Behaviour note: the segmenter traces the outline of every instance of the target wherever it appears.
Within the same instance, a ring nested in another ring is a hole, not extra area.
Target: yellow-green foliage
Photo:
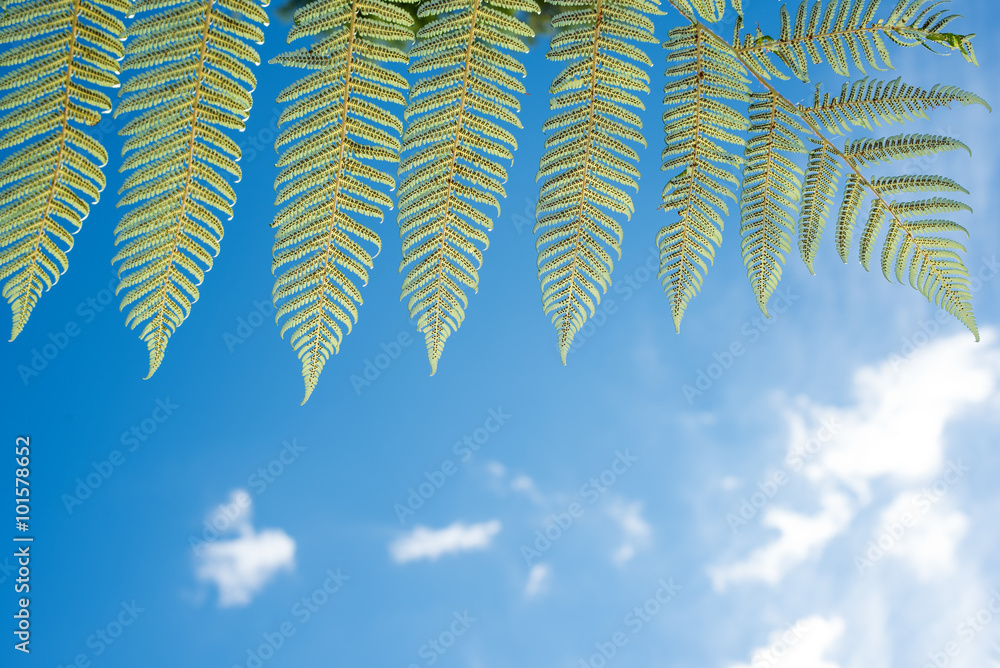
[[[10,68],[0,79],[0,90],[10,91],[0,101],[0,108],[6,112],[0,121],[0,150],[12,150],[0,164],[0,280],[4,281],[3,294],[12,308],[11,341],[22,331],[43,291],[51,287],[68,268],[67,252],[73,247],[73,237],[90,211],[88,201],[95,204],[106,183],[101,169],[109,159],[103,146],[81,127],[97,125],[101,114],[111,110],[111,99],[97,88],[117,88],[124,24],[108,10],[123,14],[129,12],[128,0],[9,0],[0,15],[0,43],[10,45],[0,56],[0,67]]]
[[[407,63],[407,54],[392,43],[412,40],[412,17],[400,8],[378,0],[315,0],[297,11],[287,42],[318,34],[312,46],[278,56],[270,62],[313,70],[283,91],[277,101],[288,103],[278,121],[283,128],[275,143],[280,150],[277,204],[283,207],[275,218],[276,231],[272,272],[277,275],[273,293],[282,335],[291,330],[291,343],[301,361],[307,401],[329,356],[338,351],[342,338],[356,320],[362,297],[356,282],[366,283],[373,259],[382,245],[377,234],[362,221],[366,218],[382,220],[385,210],[393,207],[387,192],[395,186],[394,178],[372,163],[398,163],[402,123],[390,107],[405,105],[406,79],[385,67],[388,63]]]
[[[127,322],[132,329],[142,325],[141,336],[149,350],[149,376],[154,373],[162,360],[170,336],[189,314],[200,284],[218,251],[224,228],[216,211],[232,218],[235,193],[228,180],[240,178],[240,149],[224,130],[243,130],[251,105],[250,92],[257,82],[244,61],[259,64],[259,57],[246,41],[263,42],[263,33],[256,24],[268,24],[265,12],[250,0],[140,0],[133,6],[136,13],[149,12],[130,24],[123,70],[143,70],[125,83],[119,94],[124,96],[114,113],[134,116],[119,131],[126,139],[120,171],[129,172],[120,190],[119,206],[133,206],[115,229],[119,283],[117,292],[124,292],[121,309],[129,308]]]
[[[511,161],[516,140],[504,125],[520,127],[518,99],[511,93],[525,93],[520,77],[526,73],[523,64],[507,52],[528,50],[522,38],[533,34],[526,24],[499,9],[538,12],[534,0],[424,0],[417,14],[437,17],[418,31],[417,41],[411,51],[410,73],[428,75],[413,84],[405,114],[408,123],[403,138],[404,157],[399,172],[404,177],[399,190],[399,221],[405,273],[401,292],[424,337],[433,374],[448,336],[460,326],[468,302],[462,286],[478,289],[478,271],[493,219],[479,207],[483,204],[499,213],[507,173],[500,160]]]
[[[538,264],[544,307],[556,328],[558,344],[563,364],[576,333],[595,312],[595,305],[610,284],[613,262],[609,249],[620,258],[623,229],[614,214],[630,218],[635,209],[626,188],[638,189],[638,155],[631,145],[646,145],[639,116],[629,109],[645,108],[637,93],[648,93],[650,58],[633,43],[654,43],[652,16],[661,14],[657,3],[640,0],[557,0],[556,4],[568,7],[551,21],[558,32],[552,39],[548,59],[556,61],[570,61],[550,85],[552,116],[542,126],[547,135],[537,179],[544,179],[537,206]]]

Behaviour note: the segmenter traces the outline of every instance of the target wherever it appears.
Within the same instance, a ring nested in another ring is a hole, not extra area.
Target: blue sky
[[[287,666],[601,667],[602,646],[612,667],[795,666],[799,668],[922,666],[936,659],[957,667],[1000,663],[1000,605],[996,531],[1000,378],[997,200],[1000,141],[993,118],[979,106],[941,110],[904,131],[957,135],[973,148],[973,158],[952,154],[916,167],[954,177],[972,191],[968,266],[982,276],[974,295],[982,343],[911,290],[839,260],[831,243],[823,244],[814,276],[793,256],[779,289],[788,308],[764,322],[744,275],[735,217],[704,285],[675,335],[662,291],[643,267],[660,226],[663,50],[649,48],[655,64],[645,123],[641,186],[600,324],[584,331],[564,368],[539,298],[531,223],[548,82],[557,69],[544,61],[544,38],[530,52],[518,153],[481,273],[481,285],[433,377],[399,295],[399,250],[391,216],[381,227],[383,242],[358,323],[304,407],[298,361],[270,314],[274,97],[295,73],[262,64],[249,128],[238,138],[245,151],[235,214],[191,316],[175,334],[158,374],[146,381],[146,349],[107,296],[119,174],[110,169],[104,197],[77,235],[68,273],[40,302],[21,337],[1,347],[5,439],[29,433],[33,448],[33,653],[27,661],[6,644],[3,665],[134,665],[251,666],[267,638],[280,645],[260,665]],[[921,50],[892,51],[898,75],[911,84],[952,83],[993,98],[1000,52],[1000,11],[988,0],[954,2],[976,39],[980,68]],[[77,334],[34,376],[17,371],[69,327]],[[265,60],[282,49],[287,25],[274,20],[260,49]],[[701,394],[683,393],[702,373],[717,375]],[[1,571],[4,610],[12,610],[11,576]],[[383,367],[369,385],[351,381],[377,362]],[[813,78],[839,89],[840,79],[820,67]],[[109,130],[102,138],[116,155],[121,141]],[[773,12],[777,3],[759,0],[743,6]],[[675,19],[656,19],[661,40]],[[812,87],[788,88],[809,102]],[[422,505],[407,500],[424,483]]]

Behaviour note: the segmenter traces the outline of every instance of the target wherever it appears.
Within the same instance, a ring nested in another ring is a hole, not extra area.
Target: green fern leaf
[[[815,274],[813,265],[825,226],[832,210],[832,204],[837,192],[840,173],[838,169],[837,157],[831,146],[825,142],[817,142],[818,146],[810,152],[804,184],[800,211],[798,236],[800,256],[811,273]]]
[[[412,17],[398,7],[379,0],[315,0],[297,11],[287,41],[310,35],[321,35],[310,47],[275,57],[271,62],[313,70],[280,93],[278,101],[288,103],[278,121],[284,127],[275,144],[280,149],[277,204],[285,206],[277,215],[272,272],[277,275],[273,293],[282,335],[291,331],[291,343],[301,362],[307,401],[329,356],[338,352],[343,338],[357,320],[362,297],[357,282],[365,283],[381,244],[379,236],[363,221],[366,216],[382,220],[384,210],[393,208],[386,191],[395,188],[394,179],[371,162],[398,163],[402,122],[383,103],[405,104],[406,80],[386,67],[387,63],[407,63],[407,54],[392,43],[412,39]]]
[[[821,96],[817,89],[813,107],[800,107],[801,112],[808,118],[818,121],[829,131],[842,134],[853,127],[864,127],[871,131],[876,126],[881,127],[883,120],[887,123],[912,121],[916,118],[928,118],[926,111],[956,103],[964,105],[979,104],[991,111],[990,106],[979,96],[956,87],[936,85],[929,91],[902,83],[900,78],[888,82],[871,80],[866,77],[852,83],[843,85],[841,95],[835,98],[828,93]]]
[[[552,109],[559,110],[542,127],[548,134],[537,178],[544,179],[536,209],[538,264],[544,309],[557,329],[557,342],[564,365],[575,333],[583,326],[610,283],[613,261],[609,249],[621,257],[622,228],[616,216],[630,217],[634,210],[630,195],[622,187],[638,189],[637,153],[616,137],[637,135],[642,123],[628,108],[645,108],[633,90],[648,93],[649,75],[630,60],[651,68],[652,62],[643,51],[617,37],[631,27],[644,43],[656,42],[651,29],[636,24],[631,13],[639,10],[648,15],[660,14],[657,5],[638,0],[559,0],[559,5],[584,9],[586,21],[569,26],[561,24],[559,14],[552,23],[561,27],[550,45],[549,59],[571,61],[550,88]],[[636,138],[645,146],[641,134]]]
[[[888,43],[906,47],[919,45],[940,44],[962,51],[966,58],[972,60],[970,36],[957,36],[942,31],[959,15],[936,9],[944,0],[898,0],[889,14],[879,18],[877,14],[883,0],[825,0],[802,0],[793,19],[786,6],[781,7],[781,31],[777,39],[757,31],[755,35],[746,35],[738,51],[760,77],[788,78],[770,57],[775,56],[795,77],[807,82],[809,64],[827,63],[839,74],[848,77],[851,63],[864,74],[866,65],[877,70],[892,68]]]
[[[0,90],[11,91],[0,99],[0,108],[8,112],[0,120],[0,149],[14,149],[0,163],[0,280],[4,281],[3,294],[12,309],[12,342],[24,328],[42,293],[53,286],[68,267],[67,254],[90,209],[85,199],[95,204],[106,183],[102,170],[109,157],[99,141],[80,129],[80,125],[96,125],[111,108],[110,99],[96,87],[116,88],[124,24],[100,5],[124,15],[130,12],[127,0],[34,0],[10,0],[0,16],[0,43],[17,43],[0,54],[0,66],[13,68],[0,78]]]
[[[786,252],[791,250],[790,236],[795,223],[794,214],[802,194],[801,170],[789,156],[806,152],[798,134],[806,131],[797,118],[795,110],[773,91],[753,94],[750,112],[750,138],[746,146],[743,179],[741,230],[743,259],[758,305],[767,317],[767,302],[780,280]]]
[[[694,21],[696,15],[709,22],[717,22],[723,18],[726,5],[726,0],[673,0],[672,3],[687,19]],[[734,6],[741,15],[742,12],[739,6],[741,0],[734,0]]]
[[[746,144],[741,134],[748,128],[747,118],[734,108],[732,103],[746,103],[750,98],[746,70],[725,44],[720,44],[699,24],[672,29],[664,46],[669,51],[664,115],[666,147],[663,152],[663,171],[674,172],[663,191],[663,209],[677,212],[678,220],[661,229],[656,237],[661,259],[659,277],[667,295],[674,324],[678,331],[687,303],[699,292],[708,263],[714,259],[714,249],[722,242],[723,215],[729,212],[724,198],[737,200],[732,190],[739,182],[733,171],[743,163],[740,157],[721,145],[728,144],[741,148]]]
[[[462,286],[478,289],[478,271],[492,221],[481,205],[499,212],[506,172],[497,159],[511,160],[515,139],[497,120],[520,127],[516,114],[520,104],[513,94],[526,92],[519,78],[526,73],[522,64],[505,51],[528,51],[522,38],[533,34],[527,24],[499,10],[539,12],[534,0],[426,0],[419,6],[418,17],[436,17],[417,32],[417,42],[410,52],[410,72],[434,72],[413,85],[405,114],[408,124],[403,137],[404,158],[400,164],[399,221],[403,253],[400,271],[407,269],[402,286],[402,298],[408,298],[408,309],[425,339],[432,375],[435,371],[447,338],[461,325],[468,302]]]
[[[149,378],[160,365],[170,336],[185,319],[199,295],[198,288],[219,249],[224,230],[216,210],[231,218],[236,195],[223,172],[239,180],[239,148],[217,128],[242,130],[251,104],[250,92],[237,81],[254,81],[242,59],[259,65],[259,56],[245,41],[263,42],[263,34],[257,24],[267,24],[266,13],[250,0],[139,0],[134,7],[136,13],[152,12],[132,23],[122,69],[147,70],[129,78],[118,94],[125,95],[114,114],[136,114],[118,133],[127,137],[121,171],[130,173],[120,190],[119,206],[133,206],[115,229],[120,293],[125,292],[120,308],[131,307],[125,322],[133,329],[142,325],[141,336],[149,351]]]

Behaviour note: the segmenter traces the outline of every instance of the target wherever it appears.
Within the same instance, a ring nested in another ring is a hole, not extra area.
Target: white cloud
[[[987,401],[995,392],[1000,373],[1000,359],[993,344],[995,332],[984,329],[981,344],[973,344],[967,334],[935,339],[909,337],[909,341],[924,341],[924,345],[895,354],[877,366],[860,368],[853,376],[854,403],[848,407],[829,407],[802,399],[788,411],[790,434],[786,472],[795,477],[797,469],[789,463],[796,457],[805,463],[802,470],[815,487],[822,510],[813,517],[772,505],[764,508],[761,524],[779,530],[779,536],[734,564],[708,568],[715,587],[721,589],[731,582],[756,580],[776,585],[794,567],[821,554],[828,543],[851,526],[859,508],[871,504],[873,483],[880,482],[890,488],[927,482],[944,470],[946,444],[944,436],[946,427],[969,407]],[[919,573],[928,573],[936,567],[951,567],[955,546],[965,532],[967,520],[961,513],[929,521],[909,537],[909,547],[902,546],[898,556],[909,559]],[[815,438],[821,431],[806,425],[820,425],[820,418],[832,419],[836,431],[824,439]],[[940,541],[931,546],[927,541]]]
[[[616,564],[623,565],[633,558],[637,549],[644,547],[648,544],[651,533],[651,528],[642,516],[643,503],[639,502],[627,503],[619,499],[614,499],[608,509],[608,513],[616,522],[624,534],[624,538],[622,543],[612,556]]]
[[[827,619],[820,616],[810,616],[796,622],[788,628],[773,632],[770,636],[766,646],[756,648],[752,653],[750,663],[732,664],[730,668],[839,668],[839,664],[823,658],[842,635],[845,627],[844,621],[838,617]]]
[[[296,543],[281,529],[265,529],[257,532],[252,525],[252,499],[245,490],[236,490],[230,494],[230,502],[214,508],[206,520],[206,525],[218,533],[219,539],[195,544],[196,564],[195,574],[199,580],[214,583],[219,589],[219,606],[224,607],[245,606],[280,570],[293,570]]]
[[[947,577],[955,571],[957,546],[966,535],[970,522],[969,517],[962,512],[929,504],[938,502],[931,492],[914,490],[900,495],[882,512],[880,531],[874,542],[886,545],[886,555],[903,561],[913,568],[919,579],[926,581],[936,577]]]
[[[482,523],[467,525],[461,522],[456,522],[447,527],[437,530],[418,525],[410,532],[401,536],[390,545],[390,552],[396,563],[404,563],[415,560],[424,559],[435,560],[445,554],[484,549],[489,546],[493,538],[501,529],[501,524],[497,519]]]
[[[780,508],[768,508],[763,515],[762,524],[777,529],[781,535],[772,542],[755,550],[744,560],[728,566],[710,568],[709,573],[716,589],[723,589],[729,583],[752,580],[760,580],[772,585],[778,583],[791,568],[819,553],[830,539],[843,531],[850,521],[853,514],[848,497],[837,492],[827,492],[821,499],[821,511],[815,515],[806,515]]]
[[[544,593],[548,586],[548,583],[551,577],[552,569],[548,564],[539,564],[532,565],[524,591],[525,597],[532,598]]]

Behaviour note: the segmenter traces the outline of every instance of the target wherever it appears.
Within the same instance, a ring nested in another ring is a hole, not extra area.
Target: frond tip
[[[595,305],[609,286],[613,264],[612,252],[620,258],[623,230],[617,218],[631,216],[635,209],[627,189],[638,189],[638,155],[631,145],[644,143],[639,116],[627,108],[644,108],[641,100],[633,91],[648,93],[650,59],[643,51],[620,38],[626,36],[644,42],[655,42],[652,22],[646,15],[660,14],[657,5],[639,0],[560,0],[559,4],[571,7],[551,20],[559,32],[551,41],[549,60],[570,61],[550,86],[552,108],[557,111],[542,127],[548,135],[537,178],[544,179],[536,211],[538,266],[544,310],[555,326],[563,365],[575,334],[595,311]]]
[[[119,206],[133,206],[115,228],[119,282],[117,293],[124,293],[120,309],[130,308],[125,322],[133,329],[142,325],[141,335],[149,351],[149,378],[161,364],[169,338],[186,318],[199,295],[198,287],[219,250],[224,227],[215,211],[231,218],[236,197],[229,178],[240,179],[240,147],[219,128],[242,130],[252,104],[249,89],[256,85],[253,75],[243,61],[259,64],[259,56],[245,41],[263,42],[263,33],[256,24],[267,24],[266,13],[250,0],[138,0],[135,12],[157,12],[135,20],[130,26],[123,70],[145,70],[131,77],[118,92],[125,95],[114,114],[136,114],[118,133],[129,138],[124,142],[121,171],[129,173],[120,190]]]
[[[279,94],[278,101],[287,104],[277,122],[282,129],[274,144],[280,151],[276,204],[285,206],[276,216],[272,271],[276,276],[273,294],[282,335],[291,331],[291,344],[301,361],[305,392],[302,404],[310,398],[329,355],[337,353],[343,338],[356,321],[362,298],[357,282],[365,283],[381,245],[378,235],[359,218],[383,219],[383,211],[393,206],[386,192],[395,186],[395,180],[371,162],[398,163],[402,122],[386,108],[389,103],[403,105],[407,81],[386,67],[386,63],[405,63],[407,54],[391,43],[412,39],[410,14],[380,0],[315,0],[297,11],[288,41],[315,34],[321,35],[311,47],[277,56],[270,62],[312,70]]]
[[[0,150],[9,151],[0,164],[0,278],[4,283],[2,292],[12,309],[11,342],[21,333],[42,293],[53,286],[68,268],[68,252],[72,249],[75,235],[106,184],[102,169],[109,157],[100,143],[78,126],[96,125],[111,106],[110,99],[96,88],[117,87],[117,60],[122,54],[120,40],[125,29],[120,20],[94,3],[84,0],[9,0],[0,18],[0,43],[21,42],[0,54],[0,66],[13,68],[0,78],[0,90],[11,91],[0,100],[0,109],[9,110],[0,120]],[[127,0],[102,0],[99,4],[121,13],[129,12]]]

